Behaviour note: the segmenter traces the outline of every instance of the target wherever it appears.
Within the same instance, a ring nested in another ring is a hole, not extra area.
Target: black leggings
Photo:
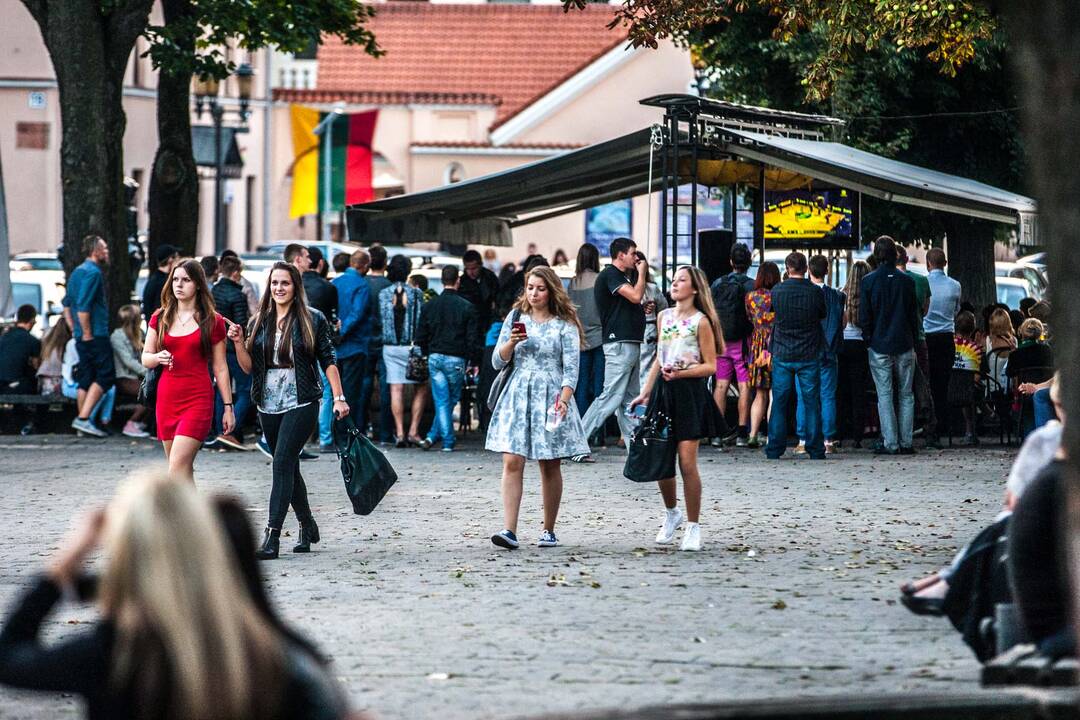
[[[299,521],[304,522],[312,519],[305,482],[300,472],[299,454],[317,426],[319,405],[317,401],[281,414],[271,414],[259,413],[263,431],[273,456],[272,476],[273,482],[268,527],[281,530],[291,503]]]

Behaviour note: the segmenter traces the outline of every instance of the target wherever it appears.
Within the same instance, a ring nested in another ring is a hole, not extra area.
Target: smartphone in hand
[[[524,322],[515,322],[512,326],[512,332],[527,336],[526,326]]]
[[[627,417],[634,419],[639,419],[644,418],[647,410],[647,406],[643,404],[638,404],[631,409],[627,408]]]

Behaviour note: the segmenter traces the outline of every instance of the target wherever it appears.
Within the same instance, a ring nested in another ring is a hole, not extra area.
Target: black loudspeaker
[[[734,232],[726,230],[705,230],[698,233],[699,242],[698,255],[700,269],[704,272],[711,284],[715,279],[731,272],[730,257],[730,251],[735,239]]]

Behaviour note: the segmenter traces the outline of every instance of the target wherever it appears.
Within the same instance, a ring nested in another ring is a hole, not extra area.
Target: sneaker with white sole
[[[671,543],[679,526],[681,525],[684,519],[684,515],[680,508],[677,507],[666,511],[665,517],[662,526],[655,539],[656,544],[666,545]]]
[[[138,425],[140,424],[129,421],[125,423],[122,433],[125,436],[133,438],[148,438],[150,434]]]
[[[794,455],[804,455],[808,453],[806,447],[805,442],[800,440],[798,444],[794,450]]]
[[[88,419],[75,418],[71,423],[71,427],[78,432],[98,438],[104,438],[108,435]]]
[[[514,532],[504,528],[504,530],[492,536],[491,541],[494,545],[508,549],[516,549],[519,547],[519,543]]]
[[[685,529],[680,549],[683,551],[700,551],[702,547],[700,528],[699,523],[687,523]]]
[[[265,438],[266,437],[261,436],[257,442],[257,449],[265,456],[273,460],[273,454],[269,447],[268,443]]]
[[[540,547],[555,547],[559,544],[555,535],[552,531],[545,529],[542,534],[537,544]]]

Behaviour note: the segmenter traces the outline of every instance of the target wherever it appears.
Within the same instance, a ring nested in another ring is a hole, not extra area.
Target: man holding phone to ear
[[[603,425],[611,414],[615,413],[624,442],[628,448],[633,428],[623,409],[640,393],[639,374],[640,348],[645,332],[645,313],[641,302],[645,295],[648,270],[646,260],[635,258],[636,244],[628,238],[616,238],[610,245],[611,264],[600,272],[595,281],[594,292],[601,319],[605,366],[603,391],[589,407],[582,421],[585,436],[590,437]],[[586,454],[570,458],[575,462],[593,462],[592,458]]]

